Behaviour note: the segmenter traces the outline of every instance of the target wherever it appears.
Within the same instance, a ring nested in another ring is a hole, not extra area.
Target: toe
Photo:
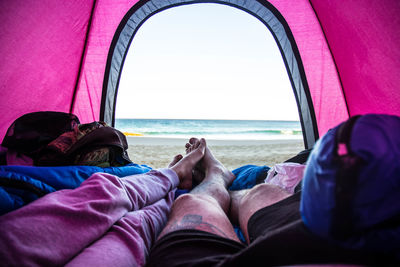
[[[192,150],[197,149],[200,143],[201,142],[197,139],[195,139],[193,144],[192,145]]]
[[[185,150],[186,154],[190,153],[192,150],[193,149],[191,144],[187,143],[185,146],[186,149]]]
[[[198,139],[194,137],[192,137],[191,139],[190,137],[189,143],[193,145],[194,144],[199,141],[198,140]]]
[[[168,166],[168,168],[171,168],[173,166],[183,158],[184,157],[180,154],[179,154],[177,155],[176,155]]]

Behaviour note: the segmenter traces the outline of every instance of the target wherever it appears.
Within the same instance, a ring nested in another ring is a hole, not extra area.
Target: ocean
[[[142,136],[172,138],[187,138],[194,137],[221,140],[267,140],[290,139],[303,139],[300,121],[275,121],[253,120],[200,120],[178,119],[116,119],[115,128],[123,132],[128,136]]]

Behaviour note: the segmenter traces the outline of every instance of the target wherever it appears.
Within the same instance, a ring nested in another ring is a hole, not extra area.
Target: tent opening
[[[268,2],[254,2],[250,3],[241,1],[233,1],[216,1],[215,3],[237,8],[251,15],[257,19],[269,29],[272,34],[281,53],[295,97],[298,109],[304,144],[305,148],[311,148],[318,138],[318,132],[314,110],[304,69],[298,49],[292,33],[287,23],[284,18],[275,7]],[[125,59],[132,41],[142,25],[150,18],[154,15],[168,9],[174,7],[195,5],[199,2],[174,0],[168,1],[142,1],[133,6],[125,15],[115,33],[108,55],[103,84],[100,113],[100,119],[112,125],[115,123],[115,115],[116,101],[121,74]]]
[[[182,139],[186,140],[193,136],[209,139],[217,154],[232,156],[223,163],[233,168],[250,163],[260,165],[282,162],[304,148],[298,110],[292,87],[279,49],[271,33],[259,20],[243,11],[226,5],[210,4],[198,4],[175,7],[156,14],[147,20],[136,33],[126,57],[120,79],[116,104],[115,126],[127,134],[132,145],[131,153],[146,164],[158,167],[165,167],[172,153],[166,153],[164,162],[159,166],[162,155],[154,156],[146,145],[152,142],[156,143],[165,138],[162,142],[170,146],[176,146],[176,153],[182,153]],[[270,152],[271,146],[276,147],[273,156]],[[130,137],[129,135],[142,135],[146,137]],[[227,149],[237,151],[232,155]],[[237,149],[232,149],[229,145],[235,145]]]

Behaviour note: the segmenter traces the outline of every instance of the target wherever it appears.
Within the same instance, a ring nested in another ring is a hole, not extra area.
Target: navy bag
[[[346,248],[396,255],[400,260],[400,117],[388,115],[367,114],[362,116],[355,116],[331,130],[317,142],[308,160],[303,180],[303,188],[300,209],[303,222],[312,233]]]

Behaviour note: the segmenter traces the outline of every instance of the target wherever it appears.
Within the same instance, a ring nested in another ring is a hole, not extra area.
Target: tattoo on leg
[[[203,221],[201,215],[193,214],[187,214],[180,220],[182,221],[176,221],[170,226],[170,230],[173,231],[187,229],[193,229],[205,231],[211,233],[212,233],[226,237],[228,237],[223,231],[214,225],[211,224]]]

